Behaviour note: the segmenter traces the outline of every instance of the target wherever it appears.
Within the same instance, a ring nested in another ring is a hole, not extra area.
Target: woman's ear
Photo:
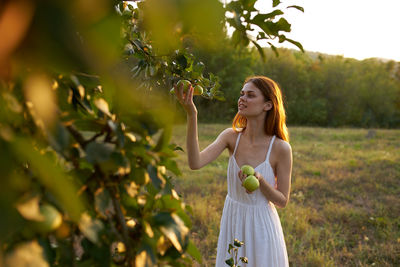
[[[271,110],[273,106],[272,101],[267,101],[266,103],[265,101],[264,110],[267,111]]]

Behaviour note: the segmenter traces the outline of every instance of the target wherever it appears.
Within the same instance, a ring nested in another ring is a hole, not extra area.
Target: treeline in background
[[[199,122],[231,122],[237,111],[237,100],[245,78],[251,75],[266,75],[279,83],[283,91],[288,122],[289,125],[303,125],[327,127],[397,128],[400,126],[400,62],[373,58],[360,61],[355,59],[308,52],[304,53],[289,49],[276,49],[280,57],[276,57],[272,49],[264,48],[265,62],[261,59],[256,49],[242,48],[236,48],[228,42],[221,44],[222,48],[212,54],[196,51],[198,58],[204,62],[206,66],[205,72],[212,72],[220,78],[221,90],[224,94],[225,101],[210,101],[199,98],[195,100],[199,110]]]

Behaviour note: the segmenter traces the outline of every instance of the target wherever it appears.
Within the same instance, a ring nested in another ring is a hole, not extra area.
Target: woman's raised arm
[[[188,160],[189,167],[193,170],[199,169],[216,159],[223,151],[228,146],[229,134],[234,131],[229,128],[226,129],[222,132],[220,134],[215,141],[202,151],[200,153],[199,146],[198,138],[197,119],[197,110],[193,102],[193,88],[191,85],[187,94],[184,93],[181,85],[180,89],[175,87],[175,90],[178,101],[184,108],[187,113],[187,136],[186,140]]]

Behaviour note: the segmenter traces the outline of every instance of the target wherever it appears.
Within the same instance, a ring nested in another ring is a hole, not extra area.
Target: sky
[[[396,60],[400,62],[400,0],[293,0],[281,0],[282,3],[275,8],[284,8],[290,5],[297,5],[301,6],[305,9],[304,13],[293,8],[283,10],[285,13],[284,17],[292,24],[291,33],[286,34],[287,38],[293,39],[300,42],[306,51],[310,51],[355,58],[360,60],[373,57]],[[255,7],[264,13],[272,12],[272,0],[258,0]],[[282,47],[297,48],[293,45],[289,43],[284,45],[278,44],[275,46]],[[263,47],[267,44],[260,43]]]

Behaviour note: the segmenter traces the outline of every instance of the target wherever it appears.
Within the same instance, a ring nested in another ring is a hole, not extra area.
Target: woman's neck
[[[264,124],[265,122],[265,118],[255,118],[253,119],[247,119],[247,122],[246,127],[243,133],[243,134],[250,143],[251,144],[255,144],[259,142],[267,137],[267,133],[266,135],[265,130]]]

